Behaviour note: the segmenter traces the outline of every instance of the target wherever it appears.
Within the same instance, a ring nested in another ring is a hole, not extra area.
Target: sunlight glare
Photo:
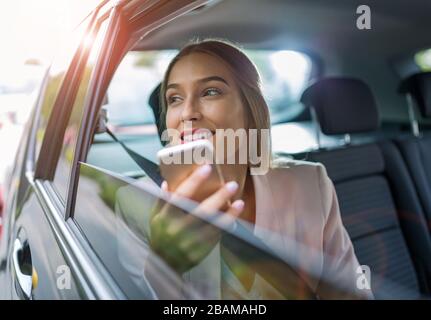
[[[311,64],[310,60],[305,55],[297,51],[285,50],[274,52],[270,57],[270,60],[274,70],[277,74],[289,84],[291,90],[293,95],[299,95],[303,89],[304,85],[308,78],[310,70]]]

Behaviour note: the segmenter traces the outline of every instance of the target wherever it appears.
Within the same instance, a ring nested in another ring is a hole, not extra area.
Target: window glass
[[[195,202],[178,200],[166,207],[167,198],[147,180],[135,181],[121,178],[116,175],[83,163],[80,166],[80,174],[74,215],[74,219],[85,235],[91,246],[129,299],[298,299],[315,298],[307,281],[315,281],[310,256],[301,261],[295,261],[277,252],[269,250],[267,246],[253,234],[251,226],[244,222],[233,230],[214,218],[210,224],[202,215],[195,213]],[[189,221],[190,228],[185,231],[185,237],[180,239],[187,241],[188,236],[196,236],[200,232],[207,235],[200,240],[199,248],[191,247],[184,253],[177,251],[172,239],[158,236],[158,229],[161,225],[155,223],[155,217],[159,217],[163,211],[166,226]],[[300,264],[306,265],[307,260],[311,269],[299,276],[299,272],[291,267]],[[292,248],[298,248],[294,240],[287,237],[284,243],[291,242]],[[194,254],[198,253],[197,249],[202,250],[195,262]],[[310,247],[309,251],[315,253]]]
[[[149,107],[148,101],[152,92],[156,86],[161,80],[169,62],[177,52],[172,50],[162,51],[129,52],[124,58],[117,70],[110,84],[107,95],[109,104],[105,107],[108,111],[110,124],[117,126],[130,126],[138,124],[154,124],[154,116]]]
[[[263,94],[270,110],[271,122],[274,123],[286,122],[298,115],[302,111],[303,107],[299,100],[301,95],[307,84],[310,77],[312,65],[311,60],[306,54],[297,51],[285,50],[276,51],[264,50],[245,50],[246,55],[256,64],[261,77]]]
[[[160,141],[155,123],[155,116],[149,104],[150,97],[161,80],[169,62],[177,51],[156,51],[138,52],[130,51],[123,59],[115,73],[107,91],[104,108],[107,113],[108,124],[112,132],[132,149],[137,152],[156,162],[156,153],[161,147]],[[138,177],[144,174],[142,170],[132,159],[118,143],[105,133],[95,135],[92,145],[87,156],[88,163],[129,176]]]
[[[77,93],[68,122],[63,138],[62,149],[53,180],[55,186],[62,196],[65,198],[68,186],[68,181],[72,166],[79,129],[83,114],[86,97],[89,95],[88,88],[93,70],[100,51],[101,45],[106,33],[108,21],[104,21],[101,26],[94,41],[88,40],[86,43],[87,46],[92,46],[91,50]]]
[[[70,35],[65,37],[64,43],[52,62],[48,72],[48,77],[39,112],[38,126],[36,133],[36,150],[35,159],[37,159],[44,137],[49,118],[53,108],[54,104],[64,80],[66,73],[69,68],[73,58],[77,51],[79,45],[87,29],[89,21],[86,20],[74,31]]]

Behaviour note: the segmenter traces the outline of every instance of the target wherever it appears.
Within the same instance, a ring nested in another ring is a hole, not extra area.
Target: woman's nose
[[[184,107],[182,111],[182,116],[181,114],[182,121],[194,121],[199,120],[202,118],[202,114],[200,112],[199,107],[194,99],[190,98],[185,101]]]

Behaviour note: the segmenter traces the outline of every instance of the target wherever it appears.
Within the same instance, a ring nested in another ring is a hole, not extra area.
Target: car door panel
[[[71,271],[69,281],[61,282],[61,276],[65,274],[64,270],[71,270],[60,248],[61,248],[46,215],[52,213],[46,213],[40,204],[40,200],[34,191],[33,187],[29,186],[27,190],[27,196],[18,203],[15,222],[13,227],[12,236],[13,241],[10,242],[7,266],[8,279],[12,279],[10,287],[12,299],[23,299],[25,298],[17,288],[19,287],[17,276],[17,271],[14,265],[14,245],[15,241],[23,230],[26,235],[31,253],[32,266],[37,274],[37,286],[32,289],[32,299],[75,299],[84,298],[85,296],[77,284]]]

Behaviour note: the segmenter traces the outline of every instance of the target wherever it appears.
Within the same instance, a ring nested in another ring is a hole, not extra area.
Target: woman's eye
[[[180,100],[180,97],[178,96],[172,96],[167,99],[168,100],[168,104],[172,104]]]
[[[215,88],[209,88],[204,91],[204,96],[216,96],[221,94],[221,91]]]

